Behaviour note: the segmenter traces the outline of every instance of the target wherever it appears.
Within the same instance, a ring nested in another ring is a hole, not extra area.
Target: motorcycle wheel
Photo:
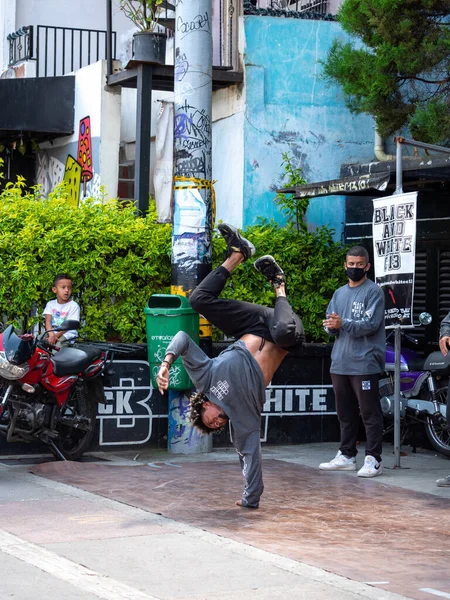
[[[450,456],[450,430],[448,425],[448,421],[444,420],[440,423],[434,421],[432,417],[428,415],[425,425],[425,430],[428,438],[434,449],[446,456]],[[447,399],[448,390],[448,386],[446,385],[437,389],[436,394],[439,403],[446,404],[448,409]]]
[[[54,440],[54,444],[66,460],[77,460],[88,450],[91,443],[95,428],[96,420],[96,404],[94,400],[88,397],[85,386],[79,388],[75,388],[71,396],[61,409],[60,420],[56,427],[60,437]],[[83,429],[70,424],[64,423],[65,418],[67,422],[75,419],[83,419]],[[52,451],[56,458],[60,459],[62,458],[53,447]]]

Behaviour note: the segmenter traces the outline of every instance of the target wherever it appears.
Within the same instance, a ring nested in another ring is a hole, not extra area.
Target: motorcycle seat
[[[83,372],[92,362],[100,357],[102,353],[100,349],[86,347],[82,349],[71,347],[63,347],[51,358],[53,365],[55,376],[71,375]]]
[[[419,356],[415,356],[413,357],[408,357],[408,370],[411,372],[416,372],[423,371],[424,369],[424,363],[425,361],[424,357]]]

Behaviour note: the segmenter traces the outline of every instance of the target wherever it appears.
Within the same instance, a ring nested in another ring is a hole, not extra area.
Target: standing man
[[[340,427],[340,449],[332,461],[319,464],[320,469],[326,471],[356,471],[357,438],[360,413],[366,432],[365,462],[357,475],[363,477],[375,477],[382,473],[381,457],[383,430],[383,420],[379,397],[379,376],[384,371],[385,355],[384,294],[380,287],[366,277],[370,268],[368,251],[360,245],[348,250],[344,266],[348,279],[348,283],[335,291],[327,310],[327,317],[323,322],[326,332],[336,337],[331,356],[332,361],[330,370]]]
[[[209,274],[196,288],[190,297],[191,306],[211,323],[222,330],[226,335],[235,337],[237,341],[215,358],[209,358],[185,332],[178,332],[167,348],[165,357],[158,372],[157,383],[161,393],[168,388],[170,366],[181,355],[184,366],[197,389],[190,401],[190,419],[193,425],[203,433],[207,434],[221,430],[230,421],[233,441],[239,456],[242,471],[246,481],[242,497],[235,504],[244,508],[257,508],[264,488],[262,475],[260,434],[261,426],[261,415],[265,401],[265,390],[286,355],[302,347],[304,340],[304,332],[301,320],[293,311],[286,297],[284,273],[272,256],[266,255],[255,261],[254,266],[270,283],[274,289],[276,297],[273,308],[236,300],[219,297],[231,273],[245,260],[249,259],[255,252],[253,244],[241,236],[237,229],[228,224],[219,224],[218,229],[228,245],[228,255],[224,263]]]
[[[443,355],[447,356],[450,345],[450,311],[446,316],[441,323],[439,335],[440,335],[439,344],[440,349]],[[438,487],[450,487],[450,475],[445,477],[437,480],[436,483]],[[450,420],[450,413],[449,409],[450,405],[449,397],[450,387],[450,381],[449,384],[449,390],[447,394],[447,425]]]

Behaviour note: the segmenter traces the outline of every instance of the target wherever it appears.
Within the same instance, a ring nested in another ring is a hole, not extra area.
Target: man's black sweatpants
[[[222,331],[228,336],[232,336],[238,339],[245,334],[253,334],[289,350],[294,350],[304,344],[304,329],[300,318],[296,315],[285,297],[276,298],[274,308],[232,299],[218,298],[222,291],[230,274],[225,267],[221,266],[211,272],[196,288],[190,297],[190,303],[193,309]]]

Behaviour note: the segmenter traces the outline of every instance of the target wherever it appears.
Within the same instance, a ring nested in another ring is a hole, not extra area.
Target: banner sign
[[[396,325],[409,326],[413,325],[413,298],[415,267],[416,224],[417,200],[417,191],[373,200],[374,207],[373,218],[373,234],[375,281],[384,290],[385,300],[385,323],[387,327]]]

